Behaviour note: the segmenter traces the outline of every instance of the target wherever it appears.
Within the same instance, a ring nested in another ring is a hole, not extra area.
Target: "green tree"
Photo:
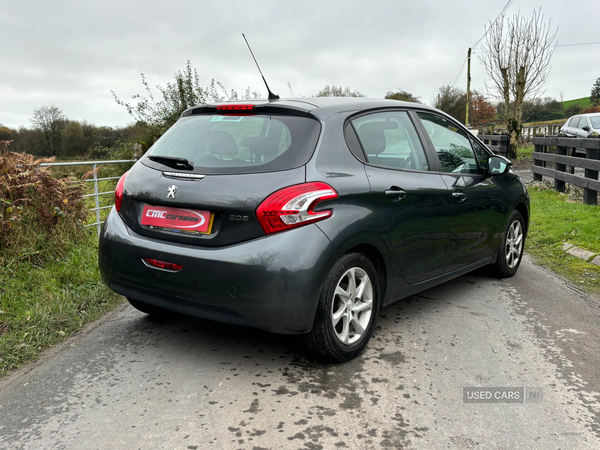
[[[550,97],[546,97],[544,98],[536,98],[523,102],[523,113],[522,115],[523,121],[537,122],[558,119],[565,118],[565,113],[562,102]]]
[[[65,126],[63,138],[63,156],[82,156],[88,151],[90,143],[85,138],[81,124],[77,121],[68,120]]]
[[[385,99],[404,101],[418,103],[422,103],[421,98],[413,95],[412,93],[400,89],[396,92],[388,91],[386,94]]]
[[[0,124],[0,141],[6,141],[13,140],[16,134],[15,130],[9,128],[4,126],[5,125]]]
[[[438,90],[438,95],[433,106],[438,109],[450,115],[462,123],[465,122],[467,98],[467,92],[457,87],[453,87],[448,84],[441,86]]]
[[[35,129],[42,132],[45,138],[46,144],[49,151],[52,156],[59,156],[62,148],[62,139],[66,123],[66,118],[63,113],[58,107],[52,105],[50,106],[42,106],[41,108],[34,110],[33,116],[31,119]]]
[[[46,144],[43,132],[31,129],[21,126],[15,134],[14,141],[11,147],[14,151],[20,153],[24,152],[38,156],[49,156],[50,154]]]
[[[600,103],[600,78],[598,78],[592,87],[590,96],[590,100],[593,105],[599,105]]]
[[[317,97],[366,97],[363,94],[355,90],[354,91],[349,87],[336,86],[335,84],[331,85],[327,85],[314,96]]]
[[[584,108],[583,105],[579,104],[580,103],[576,103],[571,106],[565,111],[565,117],[569,117],[580,114],[582,113]]]
[[[145,138],[150,145],[178,120],[182,112],[191,107],[211,102],[219,102],[227,100],[237,100],[241,96],[234,90],[228,90],[219,82],[212,79],[207,87],[201,87],[197,70],[192,68],[190,60],[184,69],[176,72],[174,82],[167,83],[164,87],[157,85],[159,94],[156,98],[143,73],[141,75],[143,85],[146,92],[146,97],[137,94],[132,97],[133,102],[127,102],[119,98],[114,91],[111,91],[116,103],[126,108],[128,113],[140,124],[144,124],[148,127]],[[258,98],[259,94],[255,91],[251,91],[249,87],[242,98]]]

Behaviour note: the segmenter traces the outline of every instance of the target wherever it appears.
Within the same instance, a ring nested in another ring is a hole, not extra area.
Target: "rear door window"
[[[292,169],[306,164],[314,152],[321,128],[318,121],[304,117],[277,115],[230,115],[195,115],[182,118],[161,137],[145,155],[177,157],[186,159],[192,163],[194,172],[206,174],[248,173],[265,172]],[[162,170],[166,167],[145,157],[142,162],[152,167]]]
[[[589,123],[587,117],[583,116],[582,116],[580,121],[579,124],[578,128],[583,129],[584,126],[588,126],[589,128]]]
[[[388,168],[411,170],[429,170],[429,165],[423,148],[412,123],[407,113],[403,111],[391,111],[366,115],[356,118],[352,122],[365,153],[367,162],[371,164]]]

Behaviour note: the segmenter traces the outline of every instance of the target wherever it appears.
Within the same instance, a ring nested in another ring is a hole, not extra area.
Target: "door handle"
[[[457,203],[461,203],[465,201],[467,197],[466,193],[465,193],[461,191],[456,191],[452,193],[452,197]]]
[[[391,199],[392,202],[394,202],[402,200],[408,194],[404,190],[396,186],[392,186],[391,188],[385,191],[385,196]]]

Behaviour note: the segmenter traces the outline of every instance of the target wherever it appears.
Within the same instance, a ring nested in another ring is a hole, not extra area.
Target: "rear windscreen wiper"
[[[193,170],[193,161],[188,161],[187,159],[183,158],[167,156],[156,155],[152,155],[147,158],[153,161],[173,168],[185,170]]]

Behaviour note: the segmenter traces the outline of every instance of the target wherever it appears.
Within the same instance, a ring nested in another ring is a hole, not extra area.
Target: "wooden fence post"
[[[559,192],[565,192],[565,181],[555,179],[555,189]],[[566,156],[567,154],[567,148],[562,146],[557,146],[557,155],[562,155]],[[566,165],[564,164],[556,163],[556,170],[562,172],[566,172]]]
[[[597,196],[598,192],[595,190],[584,188],[583,197],[583,201],[585,204],[596,205],[597,203]],[[600,149],[586,149],[586,159],[600,160]],[[585,177],[591,179],[598,180],[598,171],[596,170],[585,169]]]
[[[542,145],[534,144],[534,152],[540,152],[540,153],[544,152],[544,146]],[[534,172],[533,175],[533,180],[536,181],[542,181],[542,175]],[[543,161],[534,159],[534,165],[536,166],[540,166],[540,168],[543,164]]]

